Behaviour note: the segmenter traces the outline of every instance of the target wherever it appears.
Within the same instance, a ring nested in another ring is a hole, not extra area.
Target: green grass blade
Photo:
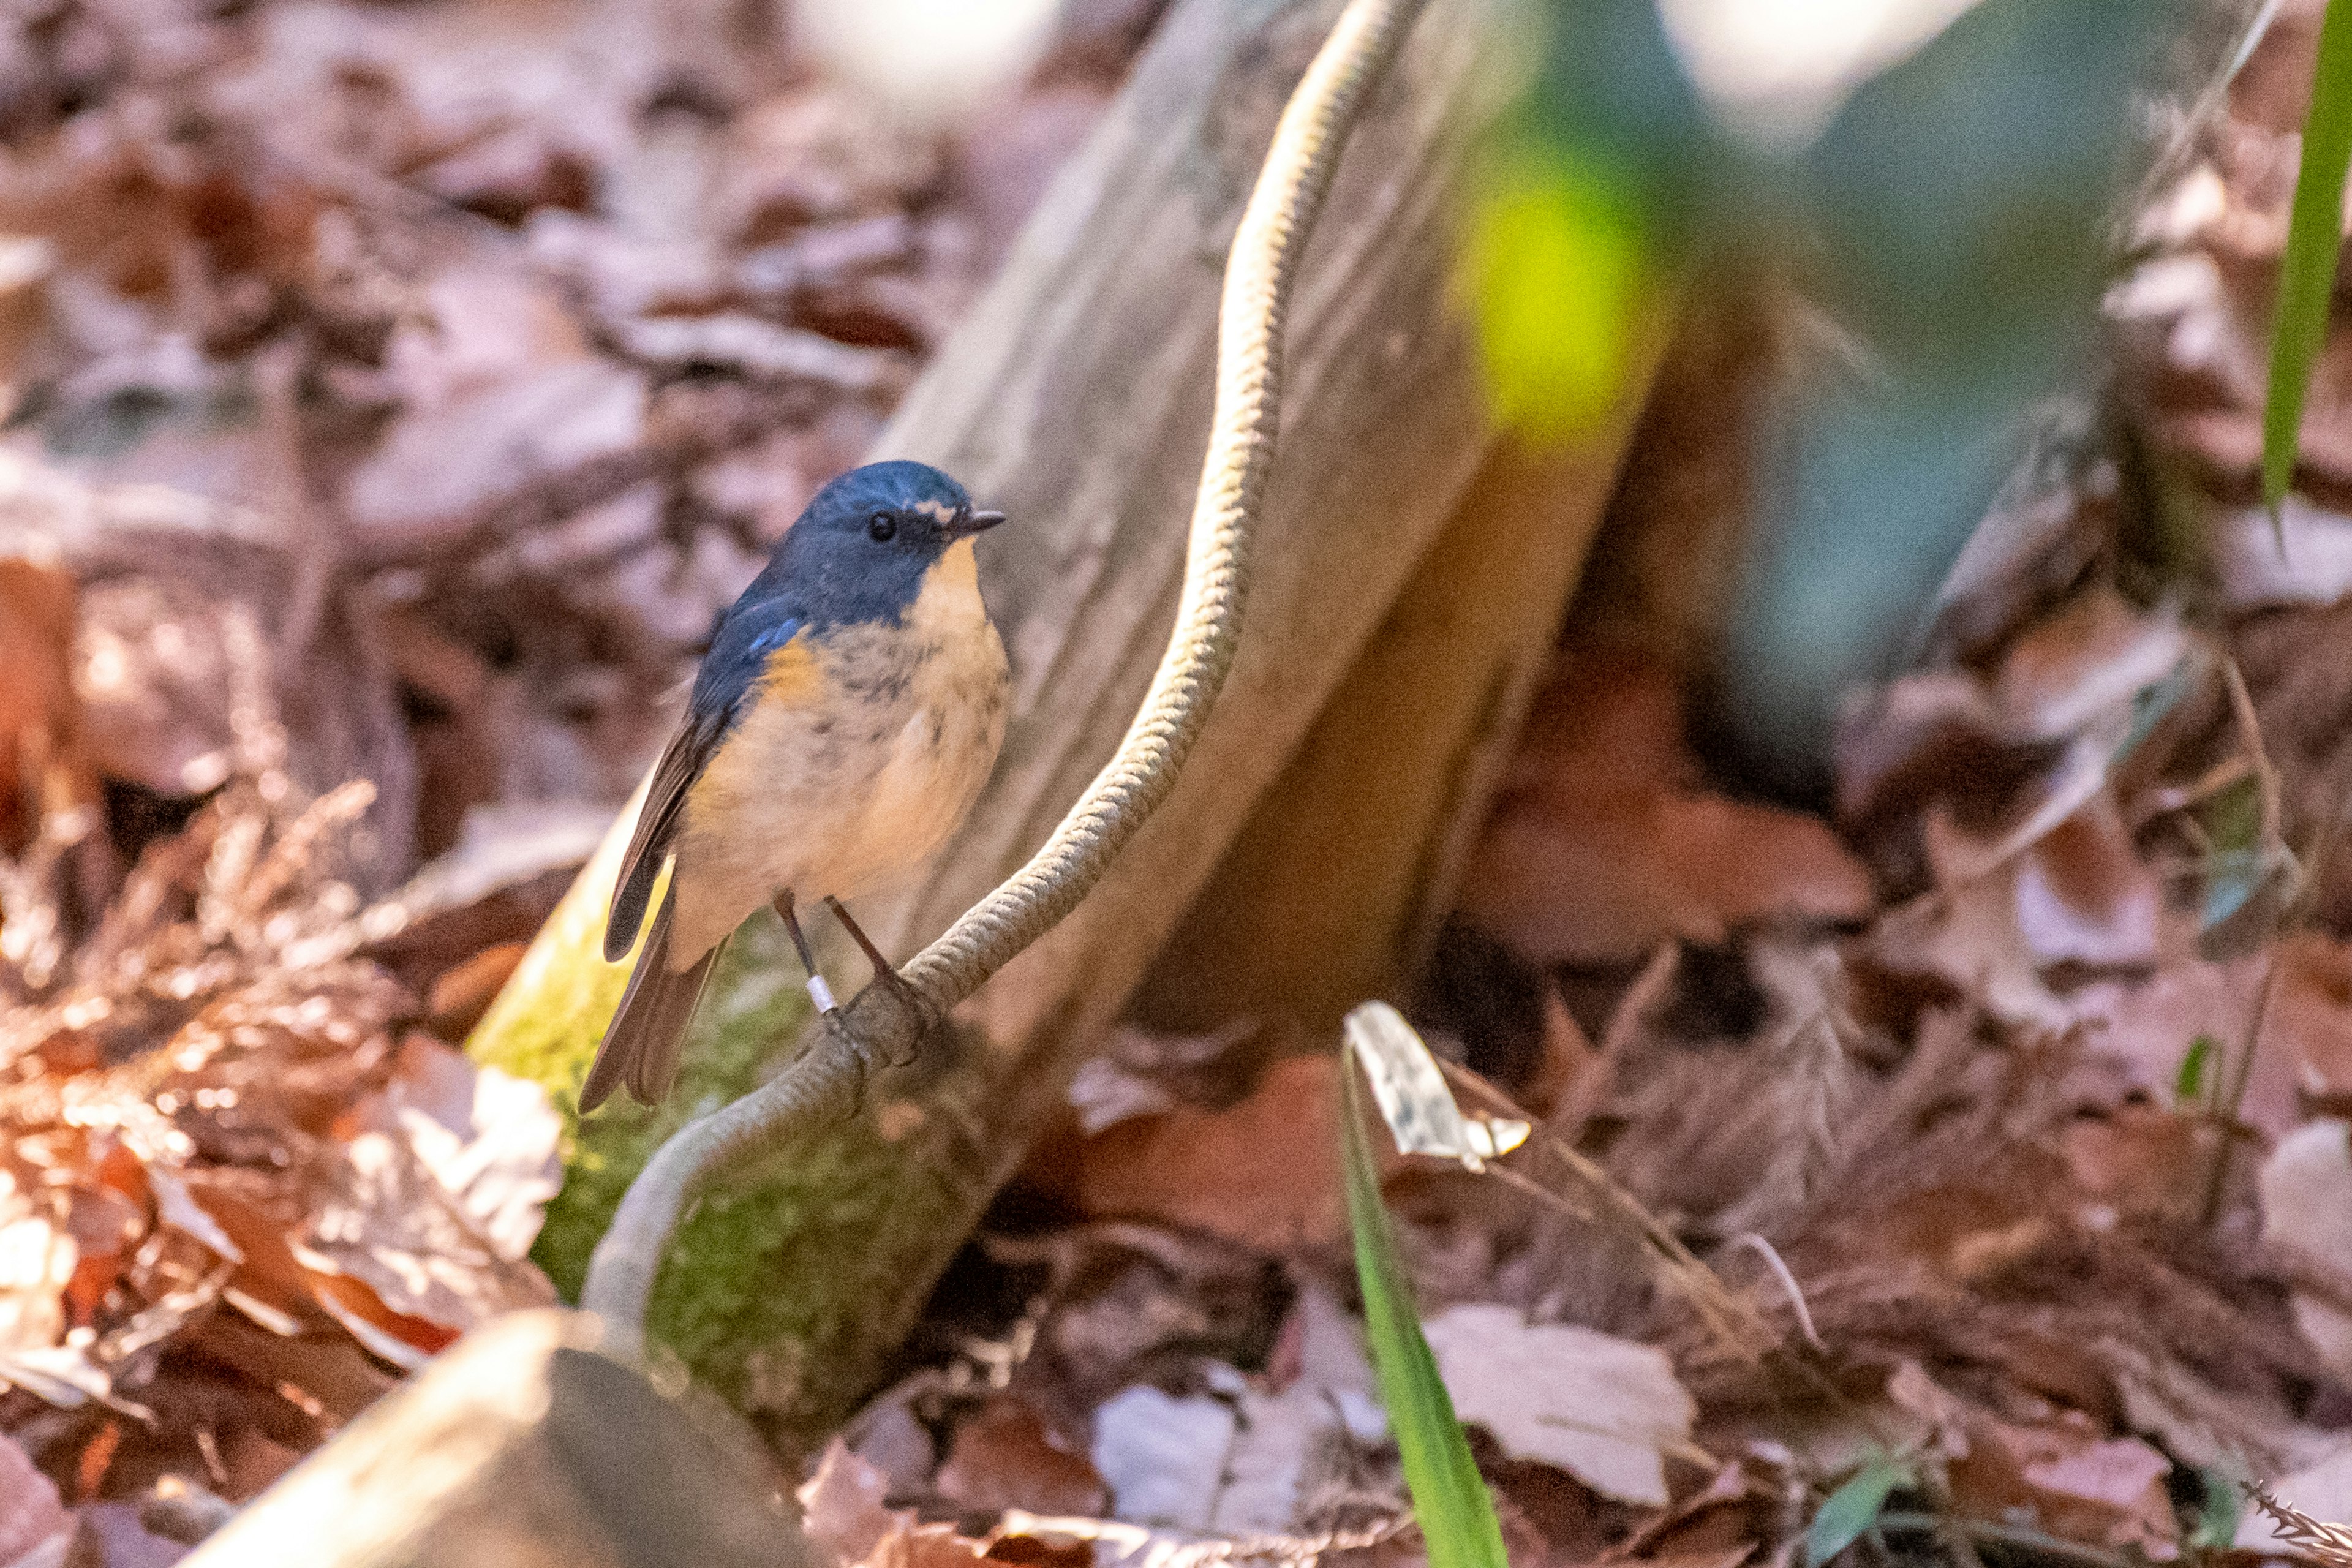
[[[2263,499],[2275,516],[2291,481],[2310,377],[2326,332],[2329,303],[2341,246],[2343,201],[2347,164],[2352,164],[2352,0],[2330,0],[2322,26],[2311,104],[2305,123],[2273,326],[2270,374],[2264,412],[2262,472]]]
[[[2220,1047],[2211,1035],[2200,1034],[2193,1038],[2179,1069],[2176,1084],[2176,1106],[2195,1106],[2205,1099],[2208,1074]]]
[[[2196,1527],[2186,1543],[2200,1550],[2221,1552],[2233,1547],[2242,1514],[2242,1495],[2239,1485],[2221,1470],[2207,1468],[2200,1472],[2203,1498]]]
[[[1825,1500],[1808,1530],[1805,1540],[1805,1568],[1822,1568],[1875,1524],[1889,1496],[1895,1489],[1917,1484],[1910,1467],[1884,1453],[1873,1456],[1864,1466]]]
[[[1406,1481],[1432,1568],[1508,1568],[1498,1521],[1421,1327],[1378,1184],[1352,1052],[1343,1044],[1339,1057],[1344,1082],[1343,1152],[1345,1187],[1371,1352],[1383,1400],[1398,1441]]]

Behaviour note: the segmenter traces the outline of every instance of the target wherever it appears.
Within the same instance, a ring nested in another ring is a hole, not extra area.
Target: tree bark
[[[184,1561],[187,1568],[816,1568],[826,1559],[803,1538],[756,1442],[723,1411],[664,1397],[640,1371],[599,1352],[593,1318],[545,1310],[512,1315],[470,1336],[280,1480]]]
[[[1550,665],[1562,616],[1611,495],[1624,433],[1621,420],[1570,448],[1537,455],[1504,442],[1479,473],[1276,782],[1262,795],[1243,830],[1150,968],[1128,1010],[1134,1022],[1164,1034],[1205,1034],[1243,1019],[1328,1046],[1349,1009],[1374,995],[1401,1002],[1451,906],[1457,870],[1511,754],[1528,700]]]
[[[1274,865],[1304,852],[1367,863],[1317,884],[1379,936],[1334,969],[1325,1001],[1385,984],[1441,899],[1451,835],[1474,808],[1600,506],[1622,430],[1573,458],[1566,514],[1528,506],[1503,531],[1522,569],[1496,562],[1463,500],[1493,445],[1471,349],[1450,290],[1454,224],[1474,143],[1505,101],[1502,26],[1491,0],[1435,0],[1357,132],[1304,264],[1290,323],[1282,427],[1237,663],[1176,791],[1075,914],[986,985],[919,1062],[876,1083],[865,1115],[778,1158],[780,1174],[700,1205],[665,1270],[649,1331],[788,1446],[829,1429],[878,1374],[946,1263],[1212,878],[1255,816]],[[995,285],[926,373],[874,455],[936,462],[1014,521],[982,542],[982,583],[1013,657],[1016,691],[1004,759],[953,850],[894,909],[860,912],[901,959],[1025,858],[1112,751],[1149,680],[1171,626],[1208,420],[1222,258],[1282,104],[1339,8],[1334,0],[1180,0],[1097,133],[1059,177]],[[574,1092],[623,976],[592,956],[614,869],[608,843],[476,1036],[475,1054]],[[684,1110],[747,1080],[803,1016],[793,963],[771,921],[739,934],[690,1047]],[[590,1122],[541,1257],[569,1284],[619,1190],[676,1111]],[[1284,772],[1343,686],[1339,713],[1298,766],[1335,788],[1339,816],[1290,835]],[[1311,972],[1336,923],[1309,910],[1283,962]],[[1254,879],[1236,868],[1209,908],[1247,910]],[[1385,825],[1375,811],[1384,777],[1410,801]],[[1413,725],[1438,732],[1426,754],[1408,742]],[[1509,479],[1487,494],[1508,514]],[[1352,754],[1388,725],[1377,754]]]

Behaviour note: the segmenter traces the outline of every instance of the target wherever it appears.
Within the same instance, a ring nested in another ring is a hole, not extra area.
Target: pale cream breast
[[[1008,685],[1006,655],[981,602],[971,541],[950,545],[898,626],[841,628],[813,650],[828,701],[754,701],[689,795],[677,846],[678,899],[670,962],[682,970],[786,888],[805,904],[829,894],[849,900],[900,879],[935,853],[960,826],[992,770],[1003,737]]]

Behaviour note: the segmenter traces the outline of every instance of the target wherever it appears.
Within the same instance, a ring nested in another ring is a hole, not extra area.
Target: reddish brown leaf
[[[0,560],[0,668],[9,672],[0,686],[0,851],[14,853],[25,848],[45,812],[65,809],[91,798],[93,782],[80,751],[79,714],[71,673],[76,592],[73,579],[64,572],[21,557]]]
[[[1530,957],[1552,963],[1631,963],[1672,937],[1717,943],[1735,926],[1778,918],[1835,921],[1859,920],[1874,906],[1868,872],[1818,819],[1706,793],[1696,786],[1696,760],[1684,742],[1681,694],[1669,670],[1634,657],[1589,650],[1569,655],[1538,700],[1502,795],[1463,876],[1462,914]]]
[[[1042,1514],[1095,1515],[1108,1506],[1108,1490],[1085,1454],[1072,1450],[1051,1432],[1027,1403],[1013,1395],[995,1395],[957,1426],[947,1458],[934,1481],[940,1494],[975,1511],[994,1512],[1013,1507]]]
[[[2164,1483],[2171,1461],[2136,1437],[2103,1439],[2088,1418],[2069,1411],[2041,1426],[2018,1426],[1981,1415],[1969,1424],[1970,1452],[1950,1463],[1950,1480],[1956,1507],[1970,1517],[1997,1521],[2025,1518],[2053,1534],[2105,1547],[2133,1549],[2163,1562],[2179,1555],[2178,1529]]]
[[[1276,1249],[1337,1238],[1345,1233],[1337,1152],[1339,1098],[1334,1056],[1293,1058],[1269,1069],[1248,1099],[1223,1112],[1185,1109],[1129,1119],[1084,1142],[1078,1153],[1077,1202],[1090,1215],[1148,1218],[1202,1229],[1248,1245]]]

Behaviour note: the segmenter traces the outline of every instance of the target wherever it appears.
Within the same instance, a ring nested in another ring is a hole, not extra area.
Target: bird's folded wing
[[[689,714],[667,746],[656,766],[623,862],[611,905],[604,944],[604,956],[607,963],[620,963],[634,944],[689,788],[702,772],[725,731],[725,715]]]
[[[634,943],[689,791],[732,728],[746,699],[761,681],[772,678],[779,658],[801,668],[808,665],[803,619],[772,602],[746,598],[723,616],[690,693],[687,714],[656,766],[624,860],[608,916],[604,952],[607,963],[619,963]]]

